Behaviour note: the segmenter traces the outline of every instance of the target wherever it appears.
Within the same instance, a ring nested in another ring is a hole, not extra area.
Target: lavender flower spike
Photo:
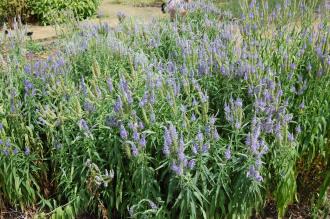
[[[225,152],[225,156],[226,160],[232,159],[231,158],[231,152],[230,147],[228,144],[226,151]]]
[[[120,135],[122,139],[127,139],[128,135],[128,134],[124,126],[122,124],[120,127]]]

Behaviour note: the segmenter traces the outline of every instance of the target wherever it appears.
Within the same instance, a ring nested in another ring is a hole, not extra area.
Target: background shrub
[[[4,0],[0,2],[0,21],[7,22],[12,26],[15,17],[20,17],[24,22],[28,19],[33,17],[39,21],[43,24],[48,24],[56,22],[63,21],[67,19],[67,13],[62,12],[72,12],[74,17],[80,20],[92,16],[96,11],[99,5],[100,0],[40,0]]]
[[[30,0],[28,4],[29,9],[31,14],[37,17],[43,24],[47,24],[61,20],[65,19],[62,11],[72,11],[75,17],[79,19],[84,19],[88,17],[93,15],[96,11],[101,0],[42,0]]]
[[[0,24],[3,22],[8,22],[11,28],[14,23],[14,18],[16,17],[20,17],[24,19],[28,17],[29,16],[28,3],[29,0],[2,0],[0,3]]]

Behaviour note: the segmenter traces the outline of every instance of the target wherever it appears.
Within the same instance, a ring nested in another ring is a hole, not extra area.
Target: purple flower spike
[[[207,102],[209,98],[207,94],[201,93],[200,92],[201,96],[201,101],[202,103],[206,103]]]
[[[139,104],[139,105],[142,109],[148,102],[149,97],[149,93],[146,91],[144,94],[144,95],[141,100]]]
[[[252,178],[258,182],[261,182],[263,179],[258,170],[256,170],[254,165],[251,165],[248,172],[247,171],[247,176],[251,178]]]
[[[150,114],[150,121],[151,123],[155,123],[156,119],[156,116],[154,112],[152,111]]]
[[[208,124],[205,128],[205,132],[207,136],[209,136],[211,131],[211,128]]]
[[[191,159],[188,163],[189,170],[190,168],[191,170],[194,169],[195,165],[196,165],[196,161],[193,159]]]
[[[6,141],[6,144],[5,144],[8,149],[11,145],[10,140],[8,138]]]
[[[165,140],[163,148],[163,154],[167,157],[170,155],[170,151],[169,146],[166,142]]]
[[[294,141],[294,137],[292,133],[288,132],[288,140],[289,142],[293,142]]]
[[[138,125],[140,129],[144,129],[144,127],[145,127],[143,122],[141,120],[138,124]]]
[[[302,126],[298,125],[295,130],[297,134],[300,134],[301,132],[301,127]]]
[[[173,171],[178,175],[180,176],[182,174],[182,170],[180,166],[179,166],[175,163],[173,163],[171,167],[172,171]]]
[[[25,147],[24,153],[27,157],[30,153],[30,148],[29,147]]]
[[[258,171],[257,171],[255,175],[255,178],[257,182],[262,182],[263,180],[263,178]]]
[[[184,162],[186,159],[186,157],[183,151],[184,150],[179,150],[178,155],[179,160],[182,162]]]
[[[202,149],[202,153],[207,153],[209,149],[209,144],[203,144]]]
[[[303,100],[299,106],[300,109],[305,109],[305,104]]]
[[[218,141],[220,138],[219,134],[216,128],[215,128],[213,133],[213,137],[215,141]]]
[[[235,121],[235,129],[239,130],[241,128],[241,124],[238,120],[236,123]]]
[[[173,142],[171,136],[170,132],[165,126],[164,135],[164,142],[165,142],[167,146],[171,146]]]
[[[197,134],[196,138],[200,144],[201,143],[202,143],[204,138],[203,135],[203,133],[199,130]]]
[[[85,101],[83,107],[85,111],[91,113],[96,111],[96,107],[90,102],[89,101]]]
[[[19,150],[17,149],[19,148],[16,148],[13,150],[13,154],[16,155],[17,155]]]
[[[35,92],[34,85],[28,80],[24,80],[24,84],[25,94],[29,96],[34,96]]]
[[[170,135],[171,137],[173,142],[177,142],[178,138],[178,134],[176,129],[175,126],[174,127],[172,123],[169,128]]]
[[[121,138],[126,140],[128,136],[128,134],[124,126],[122,124],[120,127],[120,134]]]
[[[242,108],[243,104],[241,99],[239,98],[237,98],[234,103],[236,107]]]
[[[197,143],[193,142],[193,145],[192,150],[193,154],[197,155],[196,154],[198,153],[199,147]]]
[[[138,149],[134,143],[131,143],[131,147],[132,153],[134,157],[137,157],[139,153]]]
[[[309,73],[312,69],[312,68],[311,64],[308,64],[306,68]]]
[[[139,142],[139,145],[143,148],[147,147],[146,146],[146,137],[145,133],[143,133],[141,138]]]
[[[113,90],[113,84],[111,78],[108,78],[107,81],[108,88],[110,92],[110,94]]]
[[[2,151],[5,156],[9,156],[9,151],[6,149],[5,149]]]
[[[214,117],[213,114],[210,118],[210,125],[214,125],[216,121],[215,115]]]
[[[81,89],[84,96],[87,96],[87,87],[85,83],[84,78],[82,78],[81,81]]]
[[[82,118],[79,122],[79,124],[80,128],[84,130],[85,131],[89,131],[89,128],[87,122],[83,119]]]
[[[117,112],[121,111],[122,109],[122,104],[123,106],[122,101],[120,97],[118,97],[116,102],[114,106],[114,111]]]
[[[279,123],[277,123],[274,130],[275,134],[277,139],[281,140],[282,139],[281,124]]]
[[[232,159],[231,158],[231,152],[230,147],[228,144],[226,151],[225,152],[225,156],[226,160]]]
[[[137,131],[136,128],[133,132],[133,138],[136,142],[137,141],[140,139],[140,135]]]
[[[184,153],[184,144],[185,146],[183,136],[180,137],[179,146],[178,153],[178,157],[181,162],[185,161],[186,157]]]
[[[196,121],[196,117],[194,113],[192,113],[191,118],[192,123],[193,122]]]
[[[192,106],[197,106],[198,104],[197,100],[194,98],[192,102]]]

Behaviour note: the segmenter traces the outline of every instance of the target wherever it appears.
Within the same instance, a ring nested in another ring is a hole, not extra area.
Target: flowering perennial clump
[[[314,24],[310,22],[315,16],[314,5],[285,1],[273,10],[266,2],[252,1],[243,6],[243,16],[234,20],[231,13],[222,11],[213,5],[201,0],[183,6],[191,12],[185,17],[173,21],[157,20],[147,25],[141,25],[125,18],[125,14],[119,13],[120,25],[112,29],[106,24],[83,24],[59,43],[59,50],[45,59],[31,60],[25,57],[24,38],[18,36],[7,39],[0,33],[0,48],[8,48],[8,54],[0,54],[0,61],[5,59],[8,65],[0,66],[0,199],[8,206],[22,210],[35,209],[60,217],[67,215],[74,217],[87,212],[107,218],[127,217],[138,218],[248,218],[255,212],[262,214],[262,209],[269,200],[275,200],[279,218],[285,216],[288,206],[298,199],[301,180],[317,160],[320,175],[327,173],[329,149],[330,98],[330,78],[329,15],[320,11]],[[317,202],[313,204],[322,210],[322,202],[326,197],[318,187],[310,196]]]

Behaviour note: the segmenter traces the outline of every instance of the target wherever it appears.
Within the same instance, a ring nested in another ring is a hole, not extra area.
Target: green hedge
[[[91,16],[95,13],[100,2],[100,0],[44,0],[40,0],[34,1],[30,0],[29,7],[31,11],[31,14],[36,16],[42,23],[47,24],[54,22],[54,18],[57,19],[64,19],[58,14],[64,14],[60,12],[67,11],[72,11],[78,19],[84,19]]]
[[[0,2],[0,21],[6,21],[10,22],[14,17],[19,16],[24,20],[32,16],[37,18],[42,24],[49,24],[65,18],[64,11],[72,11],[75,17],[79,19],[84,19],[94,14],[99,6],[100,0],[5,0]]]
[[[0,24],[3,22],[8,21],[10,24],[13,21],[15,16],[20,16],[24,18],[28,17],[28,13],[27,2],[31,0],[1,0],[0,3]]]

